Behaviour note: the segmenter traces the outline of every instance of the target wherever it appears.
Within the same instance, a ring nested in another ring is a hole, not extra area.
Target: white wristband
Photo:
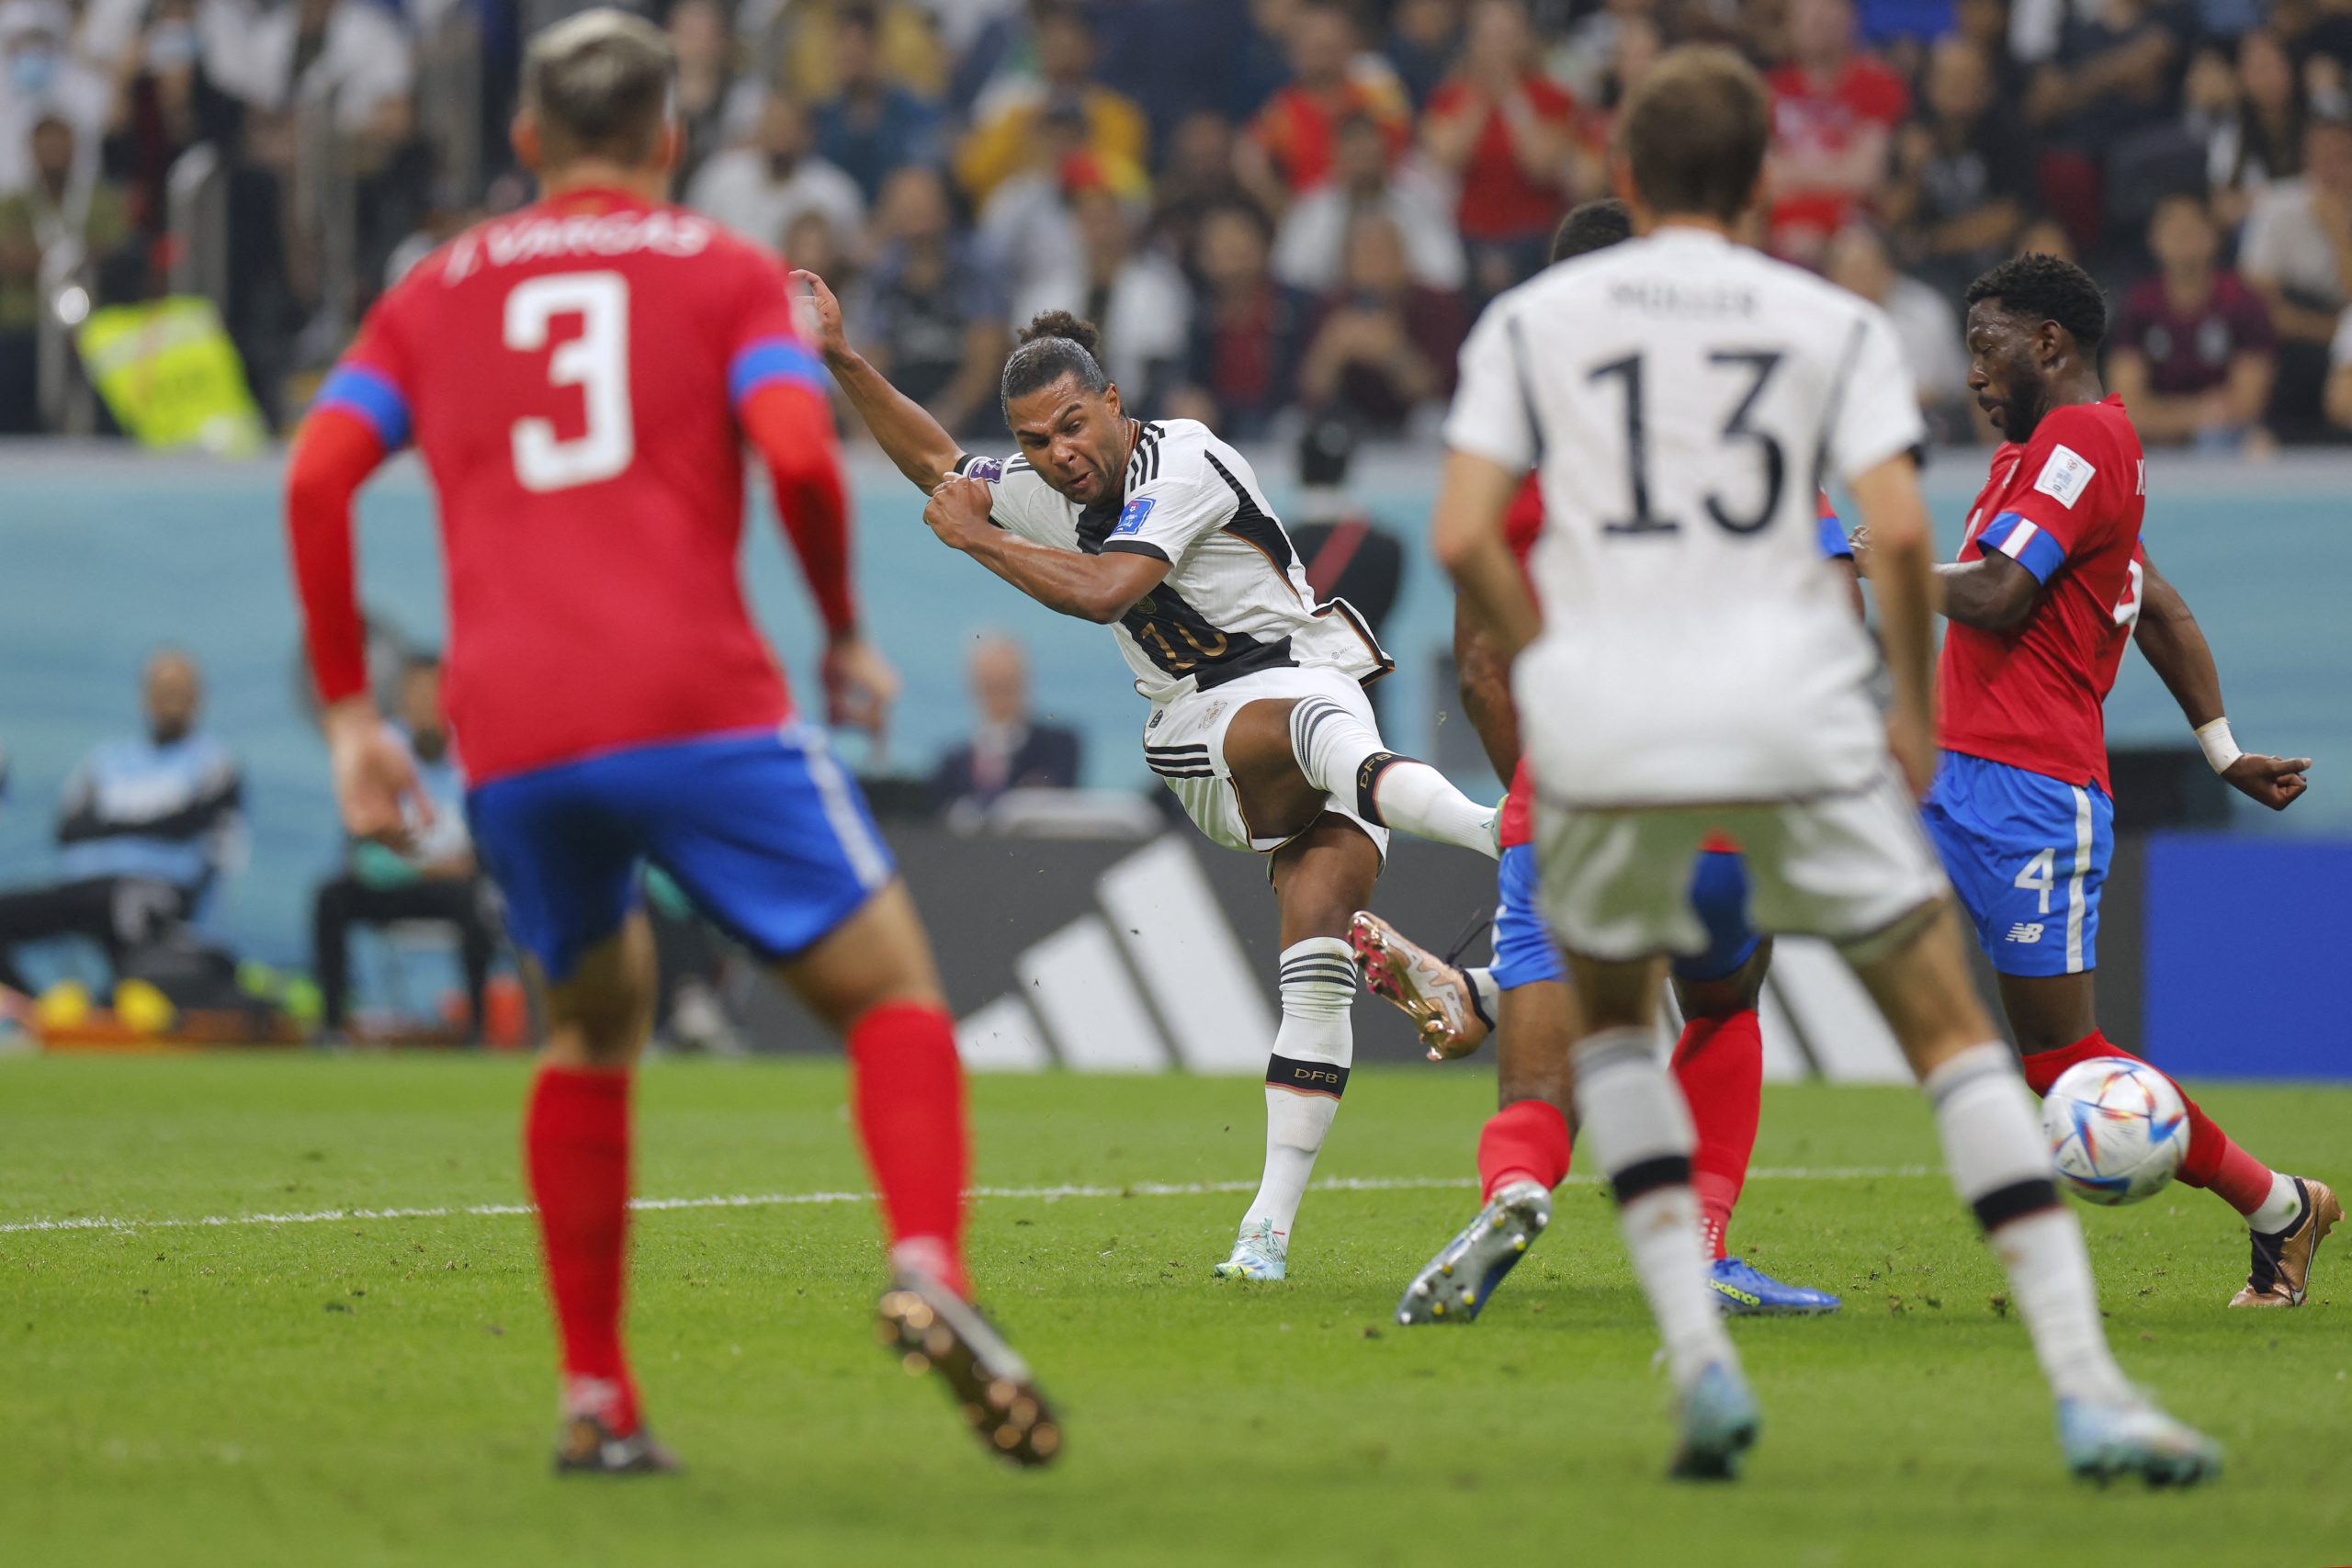
[[[2197,728],[2194,734],[2212,771],[2218,774],[2224,773],[2243,753],[2234,740],[2228,719],[2224,716]]]

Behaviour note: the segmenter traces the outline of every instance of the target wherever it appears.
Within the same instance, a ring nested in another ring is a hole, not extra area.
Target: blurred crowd
[[[2109,370],[2151,443],[2237,450],[2352,434],[2352,0],[673,0],[656,4],[681,60],[682,198],[827,276],[849,303],[850,329],[891,377],[957,432],[987,433],[1011,327],[1043,307],[1073,307],[1102,323],[1111,371],[1136,402],[1251,440],[1334,418],[1374,438],[1429,429],[1450,389],[1457,344],[1482,302],[1540,265],[1547,233],[1569,204],[1602,192],[1614,109],[1665,46],[1698,39],[1736,44],[1769,71],[1777,124],[1763,244],[1884,305],[1895,318],[1939,435],[1977,439],[1955,301],[1973,273],[2021,247],[2074,254],[2107,282],[2115,299]],[[464,222],[528,198],[503,145],[520,39],[575,6],[564,0],[0,0],[0,428],[30,427],[33,326],[68,279],[99,302],[159,293],[192,236],[173,222],[175,183],[193,149],[220,161],[229,261],[220,308],[266,411],[281,421],[384,283]]]

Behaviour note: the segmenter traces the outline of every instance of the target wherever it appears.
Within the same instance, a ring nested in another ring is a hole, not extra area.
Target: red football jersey
[[[822,389],[822,368],[797,339],[782,265],[700,215],[609,191],[575,191],[473,228],[435,253],[379,299],[317,401],[368,422],[389,451],[413,436],[437,492],[447,592],[447,705],[473,784],[625,746],[780,725],[791,716],[786,684],[746,607],[737,570],[744,506],[744,439],[735,412],[753,391],[783,379]]]
[[[1939,740],[1944,749],[2020,768],[2074,784],[2109,784],[2102,708],[2141,608],[2140,536],[2144,507],[2145,472],[2141,444],[2119,397],[2098,402],[2062,407],[2045,415],[2026,445],[2006,444],[1993,455],[1990,479],[1972,510],[1958,560],[1973,560],[1995,549],[2019,562],[2045,586],[2041,600],[2019,627],[2004,633],[1949,625],[1939,676]]]

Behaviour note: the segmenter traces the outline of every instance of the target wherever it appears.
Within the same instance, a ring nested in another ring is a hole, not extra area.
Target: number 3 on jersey
[[[548,356],[548,378],[552,388],[581,388],[585,414],[584,430],[572,439],[559,439],[553,422],[539,418],[518,419],[511,429],[511,448],[516,479],[526,491],[546,492],[611,479],[628,469],[634,457],[634,433],[628,374],[628,295],[626,278],[615,271],[542,276],[526,280],[508,294],[503,319],[503,345],[520,353],[537,353],[547,347],[555,321],[577,315],[581,330]]]

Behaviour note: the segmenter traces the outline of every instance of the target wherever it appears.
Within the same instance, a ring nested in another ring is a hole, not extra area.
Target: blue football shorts
[[[2113,802],[2097,784],[2073,784],[2020,768],[1947,751],[1921,812],[1930,838],[1995,968],[2004,974],[2032,977],[2094,970],[2100,896],[2113,850]]]
[[[467,810],[478,853],[505,898],[508,931],[554,981],[569,977],[582,955],[616,933],[638,900],[640,864],[650,862],[669,874],[712,923],[763,960],[789,959],[825,937],[894,878],[895,865],[858,787],[815,728],[795,723],[776,731],[729,734],[635,747],[502,778],[470,791]]]
[[[1533,845],[1521,844],[1504,850],[1498,871],[1498,907],[1492,926],[1496,956],[1490,971],[1499,989],[1566,978],[1563,958],[1540,913],[1537,899],[1537,862]],[[1744,863],[1738,854],[1710,851],[1697,855],[1690,893],[1691,903],[1709,937],[1704,952],[1672,961],[1673,975],[1689,981],[1711,981],[1729,976],[1747,962],[1759,942],[1747,918],[1747,882]]]

